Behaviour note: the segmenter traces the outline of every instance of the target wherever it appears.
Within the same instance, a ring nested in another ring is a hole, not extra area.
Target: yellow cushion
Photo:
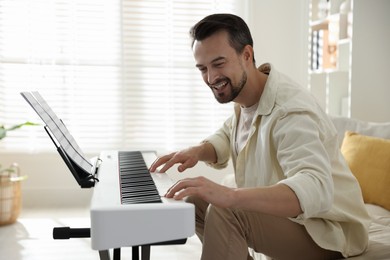
[[[357,179],[361,187],[365,203],[376,204],[390,210],[390,140],[361,135],[353,132],[347,131],[345,134],[342,145],[341,150],[352,172]]]

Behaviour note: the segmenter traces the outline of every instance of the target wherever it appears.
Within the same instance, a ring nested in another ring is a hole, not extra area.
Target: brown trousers
[[[204,201],[196,197],[188,197],[186,201],[194,204],[196,208],[196,232],[203,245],[201,260],[238,260],[253,259],[249,254],[248,247],[252,248],[256,251],[264,254],[274,259],[302,260],[307,259],[313,260],[326,259],[338,259],[342,258],[341,253],[327,250],[320,247],[313,241],[302,225],[295,223],[287,218],[282,218],[256,212],[219,208]]]

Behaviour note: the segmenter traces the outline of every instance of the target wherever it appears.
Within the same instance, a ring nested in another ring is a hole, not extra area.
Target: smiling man
[[[214,93],[217,100],[221,103],[226,103],[234,100],[240,93],[247,82],[247,74],[244,69],[243,60],[242,62],[236,54],[235,56],[235,51],[226,40],[228,36],[226,31],[220,31],[213,37],[203,41],[197,41],[193,47],[195,56],[200,58],[196,66],[201,72],[204,80],[209,86]],[[228,68],[232,72],[234,72],[235,76],[240,78],[233,78],[231,79],[226,76],[221,75],[218,71],[225,70]],[[219,54],[222,56],[214,57],[209,55],[210,52],[219,53],[215,51],[220,48],[225,50]],[[211,45],[211,48],[206,47]]]
[[[235,102],[235,113],[226,120],[222,127],[198,145],[160,157],[155,161],[149,170],[164,172],[177,163],[180,173],[202,161],[216,168],[224,168],[231,158],[234,166],[237,188],[225,187],[202,177],[184,179],[177,182],[166,194],[167,198],[184,199],[196,205],[196,231],[203,244],[202,259],[225,259],[229,260],[252,259],[248,253],[248,247],[276,259],[335,259],[361,254],[367,246],[369,217],[364,205],[360,188],[339,151],[336,131],[328,117],[307,91],[279,72],[271,64],[264,64],[256,69],[252,38],[248,27],[241,18],[230,14],[214,14],[204,18],[191,29],[192,45],[196,66],[219,103]]]

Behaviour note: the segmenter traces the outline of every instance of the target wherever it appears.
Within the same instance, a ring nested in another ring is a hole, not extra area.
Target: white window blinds
[[[0,124],[13,125],[27,120],[42,123],[20,95],[21,91],[38,90],[65,124],[85,152],[94,153],[108,149],[153,149],[160,151],[179,149],[198,142],[217,129],[232,112],[232,105],[222,105],[217,103],[195,67],[188,32],[191,26],[206,15],[216,12],[238,13],[245,1],[231,0],[198,1],[138,0],[116,1],[94,0],[14,0],[0,2]],[[26,128],[8,133],[8,137],[0,141],[1,151],[34,151],[55,150],[42,126]]]

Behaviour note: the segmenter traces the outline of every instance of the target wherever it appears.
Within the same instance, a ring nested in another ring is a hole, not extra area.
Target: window
[[[227,12],[239,14],[245,1],[233,0],[202,0],[198,1],[170,0],[130,0],[116,1],[94,0],[2,0],[0,4],[0,124],[12,125],[27,120],[42,123],[20,95],[21,91],[38,90],[65,124],[86,153],[94,153],[109,149],[153,149],[160,151],[179,149],[198,142],[216,130],[232,112],[232,104],[222,105],[218,103],[203,82],[194,64],[188,31],[195,22],[207,15],[216,12]],[[11,132],[0,143],[1,150],[26,152],[53,150],[53,145],[41,125]]]

